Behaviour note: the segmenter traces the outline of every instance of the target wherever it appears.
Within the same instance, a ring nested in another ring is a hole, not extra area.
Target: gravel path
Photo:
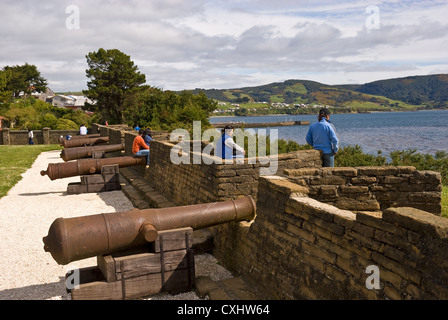
[[[68,183],[81,181],[79,177],[64,178],[51,181],[48,176],[41,176],[39,171],[47,169],[48,163],[63,162],[58,151],[42,152],[33,164],[31,168],[22,175],[23,179],[12,188],[7,195],[0,199],[0,300],[64,300],[71,299],[70,294],[66,293],[64,275],[68,270],[96,265],[96,257],[73,262],[65,266],[58,265],[49,254],[43,250],[42,238],[48,234],[48,230],[52,222],[59,217],[65,218],[110,212],[126,211],[133,208],[132,204],[122,191],[113,191],[101,193],[91,193],[76,195],[70,195],[66,193]],[[201,275],[211,276],[217,280],[233,277],[228,271],[220,267],[212,256],[206,254],[195,256],[195,262],[196,276]],[[175,296],[159,294],[150,299],[199,299],[193,291]]]

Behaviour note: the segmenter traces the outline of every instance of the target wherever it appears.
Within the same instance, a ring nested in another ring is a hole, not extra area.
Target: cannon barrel
[[[78,139],[82,139],[89,138],[99,137],[101,136],[100,133],[98,133],[96,134],[79,135],[75,135],[71,136],[70,140]],[[59,139],[60,145],[63,145],[63,141],[67,140],[66,139],[65,137],[61,136]]]
[[[86,145],[95,145],[107,143],[109,142],[109,137],[107,136],[103,136],[105,137],[80,138],[67,140],[63,140],[61,144],[64,148],[69,148],[78,147]]]
[[[94,153],[99,152],[106,152],[104,153],[122,150],[124,149],[124,144],[113,144],[111,145],[107,144],[105,145],[92,146],[82,147],[78,147],[63,149],[61,152],[60,156],[64,161],[68,161],[82,158],[86,158],[91,157]]]
[[[106,213],[72,218],[57,218],[51,225],[47,236],[43,238],[45,252],[50,252],[56,262],[63,265],[74,261],[136,247],[157,240],[158,231],[187,227],[198,229],[232,221],[251,220],[255,217],[256,207],[254,200],[249,196],[235,200],[157,209],[132,210],[123,212]]]
[[[66,162],[48,164],[47,171],[43,170],[39,173],[43,176],[46,175],[52,180],[76,176],[93,174],[97,173],[101,173],[101,168],[106,165],[111,165],[118,164],[119,168],[140,165],[146,165],[146,157],[120,156],[122,157],[116,157],[96,159],[82,159]]]

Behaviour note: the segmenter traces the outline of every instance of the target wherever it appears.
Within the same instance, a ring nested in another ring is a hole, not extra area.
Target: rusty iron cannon
[[[113,165],[117,164],[120,168],[125,167],[142,165],[142,166],[146,165],[146,157],[123,156],[117,157],[95,159],[82,159],[66,162],[48,164],[47,170],[43,170],[39,173],[43,176],[48,175],[51,180],[83,175],[89,175],[97,173],[101,173],[101,168],[106,165]]]
[[[103,136],[105,137],[90,137],[73,139],[67,140],[63,140],[61,144],[64,148],[70,148],[83,146],[104,144],[109,142],[109,137],[107,136]]]
[[[89,138],[93,138],[102,136],[98,133],[96,134],[78,135],[76,135],[70,136],[70,140],[82,139]],[[63,141],[67,140],[66,137],[61,136],[59,139],[60,145],[63,145]]]
[[[124,149],[124,144],[115,144],[111,145],[108,144],[104,145],[92,146],[82,147],[78,147],[63,149],[61,152],[60,156],[64,161],[68,161],[78,159],[92,157],[96,153],[100,153],[104,152],[105,153],[117,151]]]
[[[47,236],[43,238],[45,252],[50,252],[54,260],[58,263],[64,265],[74,261],[96,256],[110,254],[115,252],[137,247],[156,240],[159,232],[172,229],[190,227],[194,230],[232,221],[251,220],[255,217],[256,205],[251,195],[235,200],[166,208],[154,209],[133,210],[122,212],[107,213],[70,218],[57,218],[51,225]]]

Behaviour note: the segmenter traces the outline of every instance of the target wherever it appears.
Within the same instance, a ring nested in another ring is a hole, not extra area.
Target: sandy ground
[[[23,179],[12,188],[7,195],[0,199],[0,300],[67,300],[72,298],[65,288],[65,274],[68,270],[97,265],[95,257],[74,262],[64,266],[57,264],[53,259],[50,254],[44,251],[42,238],[48,234],[48,230],[53,221],[61,216],[65,218],[111,212],[127,211],[134,207],[122,191],[113,191],[101,193],[91,193],[76,195],[70,195],[66,193],[68,183],[81,181],[79,177],[65,178],[51,181],[48,176],[41,176],[39,171],[47,169],[48,163],[62,162],[59,151],[49,151],[41,154],[33,164],[31,168],[22,175]],[[207,254],[195,256],[195,262],[196,276],[201,275],[211,276],[215,280],[233,277],[228,271],[221,268],[212,256]],[[193,291],[175,296],[161,294],[151,297],[151,299],[175,299],[180,300],[199,299]]]

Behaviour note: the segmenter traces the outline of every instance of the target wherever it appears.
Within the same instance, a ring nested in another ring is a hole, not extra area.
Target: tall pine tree
[[[96,102],[94,105],[87,105],[88,109],[98,112],[103,120],[108,120],[109,123],[121,124],[126,122],[124,115],[126,107],[126,102],[140,87],[146,80],[145,75],[140,73],[137,66],[131,61],[130,56],[123,53],[117,49],[112,49],[106,50],[101,48],[96,52],[91,52],[86,56],[89,69],[86,70],[86,76],[91,80],[87,82],[88,89],[82,92],[90,99]]]

